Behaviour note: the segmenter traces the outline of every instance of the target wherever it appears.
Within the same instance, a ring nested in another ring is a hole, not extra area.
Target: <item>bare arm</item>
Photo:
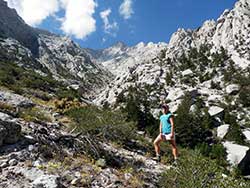
[[[162,123],[160,121],[160,129],[159,127],[160,131],[159,129],[161,135],[162,131]]]
[[[173,117],[170,118],[171,128],[171,135],[174,136],[174,122]]]

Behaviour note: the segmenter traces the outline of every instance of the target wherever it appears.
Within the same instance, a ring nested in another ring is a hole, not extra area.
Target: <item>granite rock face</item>
[[[38,33],[31,27],[26,24],[25,23],[18,15],[15,9],[11,9],[7,8],[7,2],[6,2],[2,0],[0,2],[0,37],[5,38],[12,38],[18,41],[24,46],[30,50],[36,57],[38,56],[39,48],[38,37]]]

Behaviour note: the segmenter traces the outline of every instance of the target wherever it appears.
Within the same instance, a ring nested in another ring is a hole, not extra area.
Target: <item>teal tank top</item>
[[[170,134],[171,132],[171,128],[170,117],[173,115],[170,113],[166,114],[164,114],[160,116],[160,120],[162,124],[162,133],[165,134]]]

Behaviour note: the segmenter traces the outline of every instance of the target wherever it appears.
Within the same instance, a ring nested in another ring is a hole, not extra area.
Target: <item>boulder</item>
[[[98,159],[96,162],[96,164],[98,167],[105,168],[107,164],[106,165],[106,160],[104,159]]]
[[[242,131],[244,132],[243,133],[246,138],[247,141],[250,141],[250,129],[246,129]]]
[[[184,89],[178,88],[174,89],[171,89],[168,94],[166,99],[168,100],[175,101],[179,99],[182,99],[183,98],[185,94],[183,90]]]
[[[11,105],[15,107],[22,107],[26,108],[34,106],[34,103],[29,99],[17,94],[14,94],[10,92],[4,91],[0,91],[0,102],[4,102]]]
[[[39,177],[32,182],[32,188],[58,188],[60,187],[59,182],[59,177],[54,175],[43,175]]]
[[[37,168],[17,168],[15,172],[15,174],[20,174],[26,179],[27,179],[32,182],[39,178],[40,177],[44,175],[44,172],[41,170]]]
[[[245,176],[249,176],[250,174],[250,151],[249,149],[246,153],[246,154],[239,164],[238,163],[238,167],[240,170],[242,175]]]
[[[249,153],[248,150],[249,152],[249,147],[236,144],[235,144],[232,142],[227,141],[223,143],[223,145],[226,149],[227,153],[227,159],[231,165],[236,166],[234,165],[239,165],[241,162],[246,156],[247,152]]]
[[[237,94],[239,92],[240,88],[241,87],[237,84],[231,84],[227,86],[226,89],[226,93],[232,95]]]
[[[229,129],[230,125],[229,124],[225,124],[220,126],[217,128],[217,137],[219,137],[221,139],[225,138],[224,137],[227,133]]]
[[[7,135],[7,131],[5,127],[1,125],[0,126],[0,146],[3,144],[4,140],[5,139]]]
[[[21,132],[21,126],[17,121],[17,119],[13,118],[6,114],[0,112],[0,146],[4,143],[9,144],[13,144],[17,142],[19,140]]]
[[[181,73],[183,77],[188,76],[192,76],[193,75],[193,71],[190,69],[186,69],[188,70],[185,70]]]
[[[209,115],[213,117],[216,116],[221,116],[223,114],[224,110],[223,108],[216,106],[211,106],[208,111],[208,113],[211,114]]]
[[[192,98],[196,98],[199,94],[198,90],[195,88],[190,88],[186,91],[188,91],[188,94],[189,92]]]
[[[250,174],[250,152],[249,147],[236,144],[227,141],[223,143],[223,144],[227,151],[227,159],[232,166],[237,166],[241,172],[241,174],[245,176],[249,176]]]
[[[18,161],[15,159],[10,159],[12,160],[8,160],[10,161],[8,162],[10,166],[14,166],[18,164]]]

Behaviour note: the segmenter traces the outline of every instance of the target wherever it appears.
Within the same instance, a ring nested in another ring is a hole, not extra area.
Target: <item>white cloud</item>
[[[59,5],[58,0],[4,0],[8,2],[8,6],[12,8],[15,8],[20,16],[22,17],[27,24],[34,26],[39,25],[43,20],[52,15],[59,10]]]
[[[32,26],[36,26],[40,24],[47,18],[51,16],[58,21],[61,22],[61,29],[65,34],[72,35],[79,39],[82,39],[86,37],[96,30],[96,21],[93,17],[97,3],[93,0],[4,0],[8,2],[8,6],[16,9],[18,13],[24,20],[28,24]],[[59,18],[56,14],[59,10],[65,10],[65,14],[64,17]]]
[[[134,13],[132,5],[133,5],[133,4],[132,0],[124,0],[119,9],[119,12],[121,16],[125,19],[127,19],[131,18],[132,14]]]
[[[95,14],[95,9],[97,5],[94,0],[60,0],[62,4],[62,6],[65,10],[65,15],[61,28],[66,34],[73,35],[77,38],[79,39],[83,39],[96,30],[96,21],[93,17],[94,12]]]
[[[108,18],[111,13],[111,9],[109,9],[111,8],[107,9],[103,11],[100,13],[100,17],[101,17],[104,23],[104,29],[105,33],[111,34],[112,36],[116,36],[116,31],[119,29],[118,24],[117,22],[113,22],[112,25],[109,21],[109,18]]]

